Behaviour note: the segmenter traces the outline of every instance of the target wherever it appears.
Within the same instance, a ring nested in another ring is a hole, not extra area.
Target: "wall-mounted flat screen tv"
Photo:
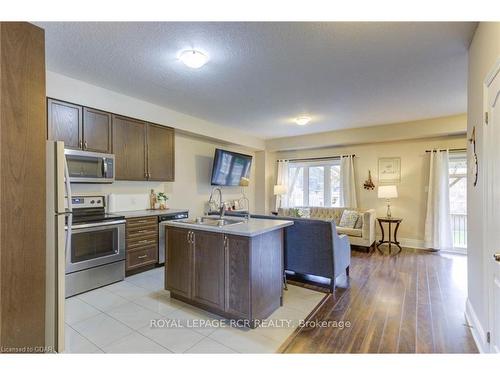
[[[229,151],[220,149],[216,149],[214,159],[212,173],[211,184],[217,186],[249,186],[250,171],[252,160],[252,156]]]

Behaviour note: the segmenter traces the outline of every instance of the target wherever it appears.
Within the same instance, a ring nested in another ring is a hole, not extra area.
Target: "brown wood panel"
[[[251,314],[250,297],[250,239],[246,237],[230,235],[226,235],[226,268],[225,272],[226,282],[225,312],[250,319]]]
[[[466,280],[466,256],[443,254],[404,248],[400,254],[392,257],[384,256],[375,251],[369,254],[353,251],[350,269],[350,278],[340,277],[334,294],[330,296],[310,319],[315,321],[350,322],[350,327],[342,329],[331,327],[317,327],[298,330],[289,338],[279,351],[290,353],[478,353],[464,316],[465,303],[467,295]],[[461,272],[464,277],[456,279],[456,272]]]
[[[83,110],[83,149],[87,151],[107,153],[111,153],[112,146],[111,141],[111,113],[101,111],[94,109],[85,107]]]
[[[46,127],[45,62],[44,30],[28,23],[12,22],[1,22],[0,27],[0,193],[0,347],[4,352],[19,349],[29,351],[37,347],[43,348],[45,341],[45,280],[46,208],[45,141],[47,137]]]
[[[224,235],[220,233],[201,231],[194,231],[193,258],[193,278],[192,299],[206,305],[223,310],[224,308],[224,246]]]
[[[126,271],[129,271],[138,268],[157,263],[158,259],[158,255],[157,246],[149,246],[143,248],[131,251],[127,251],[126,256]]]
[[[138,226],[146,226],[159,223],[158,222],[158,220],[157,216],[152,216],[150,217],[127,218],[126,220],[127,224],[127,227]]]
[[[146,126],[145,122],[140,121],[116,115],[113,115],[112,124],[113,132],[112,136],[113,144],[113,152],[115,155],[116,166],[115,167],[115,178],[118,180],[132,180],[141,181],[147,179],[146,170]]]
[[[83,145],[82,118],[82,108],[81,106],[52,99],[48,99],[47,103],[48,111],[47,109],[48,119],[47,123],[48,131],[48,140],[63,141],[66,148],[78,149],[82,149]]]
[[[251,242],[250,276],[251,280],[251,307],[252,319],[265,319],[276,309],[280,306],[283,282],[283,229],[279,229],[258,236],[252,237]]]
[[[192,284],[192,246],[188,239],[189,230],[180,228],[168,227],[166,231],[167,247],[168,253],[166,258],[168,259],[165,269],[166,288],[172,292],[190,299],[192,294],[191,290]]]
[[[175,138],[174,129],[159,125],[152,124],[148,124],[147,129],[147,152],[148,156],[147,160],[148,166],[149,180],[158,181],[174,181],[175,169]]]

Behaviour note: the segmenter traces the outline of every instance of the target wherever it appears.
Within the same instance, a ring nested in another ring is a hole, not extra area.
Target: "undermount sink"
[[[198,218],[191,219],[179,220],[179,222],[200,225],[215,226],[220,227],[238,224],[245,222],[243,220],[231,219],[224,218],[222,219],[210,217],[196,217]]]

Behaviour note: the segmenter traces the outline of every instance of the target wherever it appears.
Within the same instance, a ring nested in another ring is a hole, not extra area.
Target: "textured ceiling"
[[[69,23],[36,23],[46,30],[47,69],[223,125],[241,129],[263,138],[271,138],[443,116],[466,112],[467,51],[476,23],[173,23]],[[211,61],[199,70],[190,70],[175,58],[180,50],[196,48],[209,55]],[[309,113],[313,119],[310,125],[302,127],[295,125],[291,119],[302,113]]]

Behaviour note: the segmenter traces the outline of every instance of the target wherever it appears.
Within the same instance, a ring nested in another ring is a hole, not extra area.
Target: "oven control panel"
[[[101,208],[105,207],[105,200],[104,196],[73,196],[71,199],[73,207],[76,208]]]

